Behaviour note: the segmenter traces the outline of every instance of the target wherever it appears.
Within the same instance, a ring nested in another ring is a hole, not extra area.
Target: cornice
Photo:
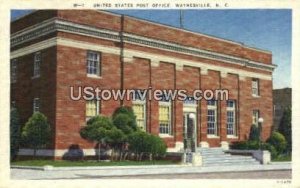
[[[234,64],[262,70],[272,72],[277,65],[270,65],[264,64],[257,62],[251,61],[247,59],[238,57],[215,52],[200,49],[170,42],[165,41],[132,34],[128,33],[122,33],[115,31],[105,29],[101,29],[84,25],[62,20],[56,19],[47,20],[39,24],[35,25],[11,35],[11,47],[14,47],[18,45],[35,39],[48,34],[59,31],[64,32],[71,33],[114,41],[120,42],[120,35],[123,34],[123,42],[142,46],[184,54],[223,62],[227,64]]]

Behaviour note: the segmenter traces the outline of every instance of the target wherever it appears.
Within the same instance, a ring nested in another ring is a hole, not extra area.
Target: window
[[[86,118],[87,120],[99,114],[99,101],[97,100],[88,100],[90,101],[86,101]]]
[[[236,120],[236,114],[235,101],[233,100],[228,100],[227,103],[227,135],[236,135],[236,123],[235,118]]]
[[[257,79],[252,79],[252,95],[255,96],[259,96],[259,80]]]
[[[18,60],[14,59],[11,61],[11,82],[14,83],[17,81],[17,61]]]
[[[159,133],[162,134],[171,134],[171,103],[170,101],[164,102],[160,101],[162,102],[159,102]]]
[[[215,100],[209,100],[211,101],[207,101],[207,110],[208,108],[207,115],[207,134],[212,135],[217,135],[217,101]]]
[[[253,110],[252,120],[252,124],[254,124],[258,126],[258,120],[260,115],[258,114],[260,113],[259,110]]]
[[[34,98],[33,103],[33,113],[41,111],[40,110],[40,99],[38,98]]]
[[[91,51],[88,51],[87,54],[87,74],[90,75],[100,76],[100,53]]]
[[[41,58],[41,54],[40,52],[36,52],[34,56],[34,66],[33,77],[39,77],[40,75]]]
[[[146,106],[144,101],[136,101],[134,102],[133,103],[132,108],[136,117],[137,125],[142,131],[146,131],[146,119],[145,106]]]

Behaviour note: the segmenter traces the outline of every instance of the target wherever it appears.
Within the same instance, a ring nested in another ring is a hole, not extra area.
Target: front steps
[[[224,152],[222,148],[197,148],[197,150],[196,151],[201,153],[202,159],[202,165],[205,166],[218,166],[237,165],[260,165],[260,162],[255,159],[251,156],[235,155],[228,154]]]

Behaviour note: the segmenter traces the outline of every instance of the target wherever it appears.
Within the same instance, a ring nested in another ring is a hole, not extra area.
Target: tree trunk
[[[33,151],[34,150],[33,158],[36,159],[37,147],[34,147]]]
[[[98,161],[102,160],[101,159],[101,150],[100,152],[101,145],[102,144],[98,143]]]

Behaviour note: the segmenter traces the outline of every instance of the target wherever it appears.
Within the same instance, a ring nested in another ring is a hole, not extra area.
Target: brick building
[[[274,125],[272,129],[277,130],[279,126],[285,110],[292,107],[292,88],[284,88],[280,89],[274,89],[273,92],[273,96],[274,112],[273,121]]]
[[[34,111],[39,111],[47,116],[54,132],[52,146],[39,151],[38,155],[49,156],[59,158],[73,145],[77,145],[87,155],[93,155],[95,144],[82,139],[79,134],[80,127],[85,126],[87,118],[96,114],[111,115],[118,106],[123,105],[132,106],[137,116],[139,126],[147,132],[161,136],[167,144],[169,151],[178,151],[185,147],[188,139],[193,144],[199,147],[216,147],[225,146],[234,141],[244,140],[248,138],[250,127],[253,123],[257,123],[259,117],[264,117],[263,130],[263,140],[269,136],[273,122],[272,79],[272,73],[275,67],[272,63],[272,53],[235,42],[143,20],[102,11],[90,10],[44,10],[33,12],[11,23],[11,101],[19,111],[23,125]],[[224,88],[229,90],[229,101],[181,101],[177,100],[173,101],[88,101],[82,100],[76,101],[70,100],[70,86],[90,86],[108,89],[146,89],[150,86],[154,89],[186,89],[190,96],[195,89],[213,89]],[[31,150],[21,149],[19,155],[31,155]]]

